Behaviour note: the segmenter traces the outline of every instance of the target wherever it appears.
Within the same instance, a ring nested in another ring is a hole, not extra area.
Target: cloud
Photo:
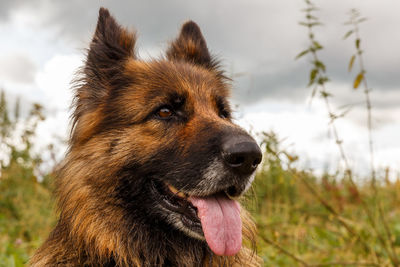
[[[44,97],[44,103],[52,113],[57,112],[67,112],[72,101],[71,81],[73,80],[75,73],[82,64],[83,59],[82,56],[71,54],[73,55],[56,55],[47,62],[42,70],[37,74],[36,81],[37,85],[43,93]]]
[[[95,26],[99,7],[104,6],[110,9],[120,23],[129,28],[135,27],[139,33],[139,45],[144,51],[155,47],[166,48],[166,43],[176,35],[181,23],[188,19],[193,19],[199,23],[212,51],[220,56],[229,72],[248,72],[247,78],[237,79],[240,87],[247,87],[238,96],[246,105],[263,97],[282,99],[290,90],[290,97],[295,100],[304,99],[308,95],[305,87],[309,70],[308,59],[303,59],[295,62],[294,57],[298,52],[307,47],[307,31],[297,24],[305,15],[299,11],[305,6],[301,1],[294,2],[289,0],[276,2],[255,0],[243,2],[238,0],[204,1],[184,1],[180,0],[162,1],[151,0],[147,1],[128,1],[123,3],[112,1],[79,0],[63,1],[28,0],[15,2],[7,0],[2,2],[5,10],[12,9],[14,13],[20,10],[31,10],[43,28],[53,28],[59,38],[73,42],[76,47],[84,48],[89,41]],[[319,2],[320,10],[316,15],[320,17],[325,26],[316,29],[316,37],[326,47],[320,56],[327,66],[329,76],[334,82],[351,84],[356,73],[348,74],[347,69],[348,60],[354,52],[352,40],[343,41],[342,37],[348,28],[342,24],[348,19],[347,13],[350,8],[357,7],[370,19],[361,26],[362,45],[365,50],[365,63],[370,86],[377,90],[397,90],[400,83],[400,77],[397,73],[400,56],[397,52],[400,42],[400,37],[394,34],[397,30],[394,26],[400,23],[395,6],[400,8],[400,4],[392,0],[381,2],[355,0],[351,2]],[[383,8],[386,2],[392,8]],[[251,90],[247,97],[244,92],[249,92],[249,86]]]
[[[0,62],[3,62],[0,65],[0,80],[8,80],[17,83],[26,83],[28,84],[33,82],[37,69],[37,67],[33,61],[28,55],[20,54],[7,54],[9,55],[0,56]]]
[[[303,168],[309,168],[320,172],[325,170],[335,172],[338,165],[343,167],[338,149],[332,134],[329,129],[328,119],[323,101],[317,99],[312,107],[305,108],[305,103],[294,104],[287,101],[283,101],[279,103],[272,101],[261,103],[244,108],[238,119],[239,124],[254,133],[274,131],[282,141],[281,145],[283,149],[296,154],[301,155],[299,165]],[[370,169],[368,145],[368,137],[366,128],[361,125],[355,124],[350,119],[346,118],[336,122],[346,155],[353,170],[359,175],[363,176],[368,175]],[[390,124],[379,128],[373,132],[373,137],[375,148],[375,161],[376,167],[381,170],[388,166],[393,170],[397,170],[400,163],[398,155],[400,150],[400,140],[396,137],[400,135],[400,124]]]
[[[17,6],[24,4],[25,1],[23,0],[2,0],[0,3],[0,22],[3,21],[5,21],[9,19],[10,12],[15,9],[19,7]]]

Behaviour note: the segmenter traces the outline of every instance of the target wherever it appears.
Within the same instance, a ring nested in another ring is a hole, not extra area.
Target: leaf
[[[356,55],[353,55],[350,60],[348,68],[348,71],[351,72],[352,67],[356,58]]]
[[[321,97],[326,98],[330,97],[331,96],[333,95],[325,91],[320,91]]]
[[[312,69],[310,72],[310,80],[308,86],[312,85],[313,84],[318,73],[318,69]]]
[[[319,22],[309,22],[311,23],[305,22],[299,22],[299,24],[303,26],[310,27],[310,28],[314,26],[318,26],[323,24]]]
[[[322,48],[324,47],[317,42],[318,41],[313,41],[313,43],[314,47],[312,47],[316,50],[324,49]]]
[[[299,53],[295,58],[295,60],[296,60],[310,52],[310,50],[308,49],[306,50],[305,50]]]
[[[359,49],[360,47],[360,40],[358,37],[355,42],[356,48]]]
[[[312,22],[314,23],[309,23],[309,25],[310,27],[324,25],[322,23],[318,22]]]
[[[331,112],[329,114],[329,118],[331,119],[330,122],[331,123],[335,121],[338,117],[335,113]]]
[[[357,23],[361,23],[367,20],[367,18],[360,18],[357,22]]]
[[[318,18],[314,16],[310,15],[308,15],[305,17],[309,20],[318,20]]]
[[[325,76],[326,77],[323,76],[318,79],[318,84],[321,85],[322,85],[329,81],[329,78]]]
[[[343,140],[338,140],[335,142],[339,145],[343,144]]]
[[[351,30],[349,31],[344,35],[343,39],[346,39],[355,31]]]
[[[315,63],[314,64],[316,68],[320,69],[324,72],[326,71],[326,67],[325,66],[321,61],[317,60],[313,62]]]
[[[314,6],[311,6],[311,7],[303,9],[301,11],[309,13],[310,12],[320,10]]]
[[[356,89],[358,88],[360,84],[364,77],[364,72],[360,72],[357,76],[354,81],[353,88]]]

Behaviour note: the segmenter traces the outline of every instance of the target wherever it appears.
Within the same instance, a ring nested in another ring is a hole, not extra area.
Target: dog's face
[[[243,130],[232,122],[231,111],[227,98],[229,94],[229,83],[210,56],[206,44],[198,26],[192,22],[184,24],[179,37],[171,44],[165,59],[144,62],[136,58],[133,51],[134,36],[118,26],[106,10],[101,10],[97,30],[90,49],[85,70],[87,85],[78,90],[76,106],[75,128],[73,146],[101,143],[107,142],[108,149],[103,152],[108,154],[110,171],[114,170],[115,186],[114,193],[129,220],[139,220],[141,211],[158,226],[169,225],[191,238],[206,240],[211,249],[218,255],[233,255],[241,248],[241,238],[240,206],[235,199],[246,191],[252,182],[255,170],[261,159],[261,151],[253,139]]]

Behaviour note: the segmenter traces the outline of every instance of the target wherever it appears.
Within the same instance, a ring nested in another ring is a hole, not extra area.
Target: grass
[[[8,167],[3,169],[0,181],[0,267],[19,266],[23,266],[39,245],[44,241],[55,221],[51,191],[47,183],[38,183],[33,173],[32,169],[14,161]]]
[[[265,266],[393,266],[387,251],[378,236],[384,233],[384,225],[378,225],[376,232],[373,228],[361,204],[361,200],[365,201],[371,208],[375,220],[379,220],[380,215],[376,203],[380,203],[386,215],[388,227],[392,230],[389,247],[394,247],[396,255],[400,255],[400,194],[400,181],[393,182],[383,179],[378,184],[378,194],[375,193],[370,183],[360,184],[356,188],[339,174],[335,175],[324,174],[320,177],[291,167],[297,158],[279,149],[279,142],[274,134],[266,134],[264,145],[265,152],[263,165],[256,178],[254,189],[247,203],[258,225],[259,233],[257,251],[264,258]],[[23,161],[15,159],[7,167],[3,167],[0,185],[0,266],[23,266],[39,245],[44,241],[55,221],[54,203],[51,192],[51,176],[46,177],[40,184],[34,174],[33,169]],[[327,207],[331,207],[338,214],[334,214]],[[323,202],[319,201],[318,196],[322,198]]]
[[[383,179],[374,187],[369,183],[355,185],[347,180],[343,174],[315,176],[311,173],[290,167],[297,158],[279,150],[279,143],[275,135],[267,134],[266,141],[267,152],[264,164],[255,181],[254,192],[256,199],[249,204],[259,228],[258,252],[264,258],[265,266],[395,266],[392,261],[390,253],[400,255],[400,197],[400,181],[393,182]],[[381,222],[380,207],[385,214],[387,227],[391,230],[391,236],[385,236],[385,224],[377,224],[375,229],[372,225],[361,202],[366,203],[372,212],[373,222]],[[381,203],[379,208],[376,203]]]

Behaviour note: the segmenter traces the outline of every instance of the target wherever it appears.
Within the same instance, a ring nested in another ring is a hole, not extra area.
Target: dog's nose
[[[225,163],[235,171],[241,174],[245,175],[250,174],[256,169],[262,158],[262,154],[260,149],[254,139],[247,135],[236,135],[228,137],[224,143],[223,141],[222,152],[223,158],[225,161]]]

